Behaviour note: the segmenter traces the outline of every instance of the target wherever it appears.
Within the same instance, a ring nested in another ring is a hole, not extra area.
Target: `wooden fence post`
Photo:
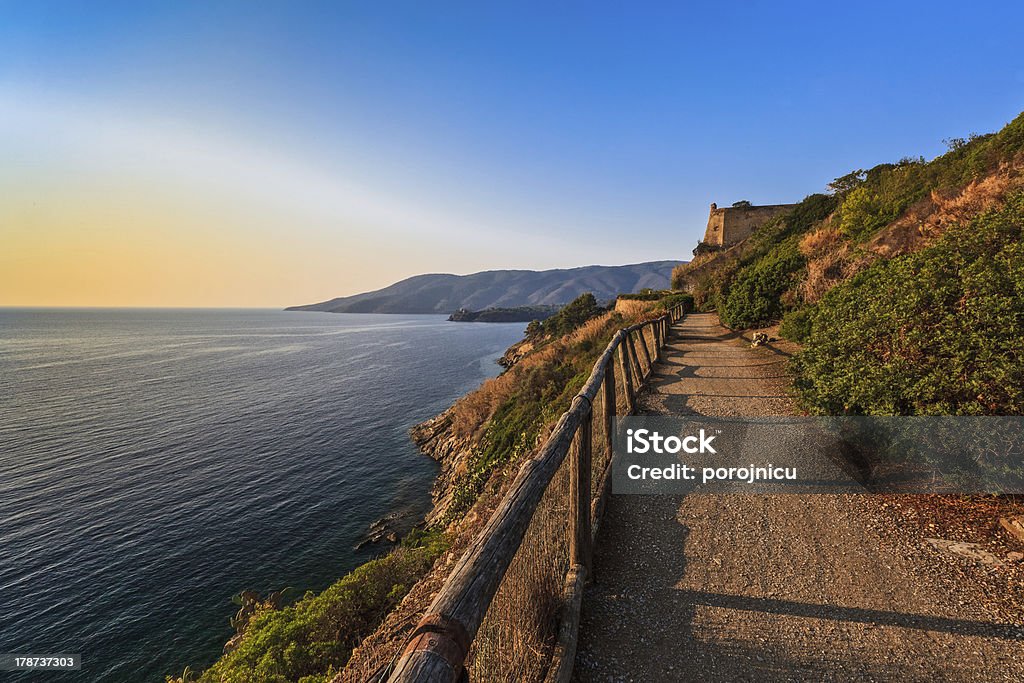
[[[628,349],[624,339],[619,345],[619,360],[621,372],[623,379],[623,388],[626,405],[626,413],[631,415],[634,411],[635,407],[635,398],[633,392],[631,362],[629,358]]]
[[[635,345],[632,338],[632,331],[626,335],[624,342],[628,345],[629,352],[628,356],[633,364],[633,368],[636,379],[637,389],[638,389],[642,386],[644,378],[644,373],[638,358]]]
[[[645,329],[648,325],[644,325],[638,330],[639,336],[639,341],[648,369],[648,373],[653,372],[653,365],[647,343],[646,338]],[[646,375],[642,375],[642,379],[646,379]]]
[[[610,462],[612,455],[613,432],[615,427],[614,422],[616,414],[616,383],[614,369],[614,364],[610,362],[605,373],[604,382],[604,408],[605,436],[605,444],[607,456],[607,461]]]
[[[616,383],[614,369],[614,363],[610,363],[605,374],[604,397],[604,413],[602,417],[604,424],[604,446],[607,456],[596,490],[596,498],[592,503],[592,535],[596,538],[597,531],[610,490],[612,462],[614,456],[613,449],[616,411]]]
[[[570,565],[579,564],[589,570],[591,563],[591,548],[592,544],[590,512],[591,508],[592,428],[593,412],[592,407],[581,420],[575,435],[576,453],[570,464],[570,499],[572,503],[570,511],[570,521],[569,547]]]

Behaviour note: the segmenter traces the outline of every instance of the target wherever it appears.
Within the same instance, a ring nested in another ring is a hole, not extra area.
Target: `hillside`
[[[697,258],[675,270],[672,283],[693,293],[700,309],[717,311],[729,328],[767,327],[780,322],[779,334],[803,345],[792,365],[803,407],[812,413],[1017,415],[1024,413],[1024,359],[1019,352],[1024,329],[1024,114],[996,133],[946,141],[950,151],[934,159],[910,158],[843,175],[830,184],[828,194],[814,194],[728,250],[700,244]]]
[[[529,306],[558,306],[566,304],[585,292],[591,292],[599,300],[613,300],[618,294],[638,291],[645,288],[662,289],[667,287],[673,268],[680,265],[681,261],[660,261],[620,266],[590,266],[540,271],[520,270],[501,270],[480,272],[468,275],[430,274],[411,277],[379,290],[313,304],[289,307],[285,310],[350,313],[450,314],[460,309],[475,311],[492,308],[511,308]]]

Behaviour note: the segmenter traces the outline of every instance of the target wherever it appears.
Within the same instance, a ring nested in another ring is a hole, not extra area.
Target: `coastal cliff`
[[[451,407],[444,412],[428,420],[413,427],[410,433],[411,438],[423,454],[438,462],[440,468],[432,487],[432,499],[433,507],[426,517],[426,523],[430,525],[444,518],[453,501],[457,476],[460,468],[465,469],[466,462],[475,445],[473,437],[457,435],[452,427],[454,418]]]

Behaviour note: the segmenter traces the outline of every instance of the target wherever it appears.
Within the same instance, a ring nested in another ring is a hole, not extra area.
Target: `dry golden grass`
[[[460,437],[478,436],[499,406],[516,392],[525,375],[564,357],[567,349],[586,342],[592,342],[611,337],[613,312],[592,319],[568,335],[527,354],[502,375],[485,381],[479,388],[460,399],[451,409],[453,432]],[[619,301],[615,312],[622,315],[626,325],[641,319],[653,309],[654,301]]]
[[[919,250],[944,233],[949,226],[966,221],[979,213],[1001,205],[1008,193],[1024,185],[1024,154],[1011,162],[1002,165],[992,174],[975,181],[956,191],[943,192],[933,191],[930,196],[916,203],[899,219],[883,230],[868,243],[867,250],[883,258],[891,258]]]
[[[887,227],[861,248],[857,248],[844,238],[841,232],[827,223],[816,231],[807,234],[800,242],[800,251],[808,259],[805,277],[793,292],[794,297],[808,303],[816,302],[837,284],[852,277],[878,258],[887,259],[919,250],[939,236],[951,225],[968,220],[979,213],[999,205],[1010,191],[1024,184],[1020,171],[1024,166],[1024,158],[1019,158],[1013,163],[1004,165],[992,174],[969,184],[959,190],[943,192],[935,191],[909,208],[904,215]]]
[[[574,346],[581,343],[586,342],[596,341],[607,335],[609,324],[612,317],[611,312],[592,319],[582,325],[558,342],[557,343],[563,348]],[[638,302],[647,304],[646,308],[650,308],[650,302]],[[627,319],[632,316],[626,315]]]
[[[799,246],[800,251],[805,257],[814,258],[828,252],[836,250],[843,241],[843,237],[840,231],[836,228],[827,223],[818,229],[805,235],[801,240]]]
[[[686,264],[681,264],[680,266],[676,266],[677,269],[692,268],[697,268],[704,264],[715,260],[720,252],[720,251],[703,252],[695,256]]]
[[[673,289],[686,289],[685,285],[700,276],[701,272],[710,266],[712,267],[718,262],[722,260],[724,254],[729,252],[717,251],[713,252],[708,252],[697,255],[691,261],[675,266],[672,272],[671,279]]]
[[[867,267],[873,259],[871,255],[861,251],[855,251],[848,243],[842,242],[831,251],[823,252],[808,261],[805,278],[798,284],[797,292],[802,302],[815,303],[833,287]]]
[[[638,300],[624,299],[616,300],[615,311],[621,314],[627,318],[633,318],[637,319],[647,310],[651,309],[651,302]]]

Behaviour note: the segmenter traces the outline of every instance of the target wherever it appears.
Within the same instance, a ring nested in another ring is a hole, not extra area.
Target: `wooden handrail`
[[[414,631],[387,679],[391,683],[454,683],[462,678],[465,659],[480,626],[508,568],[521,545],[532,518],[551,480],[577,441],[576,457],[570,464],[569,572],[565,580],[568,623],[563,619],[556,662],[548,673],[561,681],[571,672],[582,585],[590,569],[593,538],[592,514],[600,511],[611,463],[609,459],[599,484],[599,499],[591,502],[591,464],[593,403],[604,382],[604,424],[607,448],[610,457],[615,404],[615,355],[617,350],[628,414],[635,409],[631,364],[636,362],[638,386],[646,379],[637,359],[632,334],[639,331],[650,374],[653,368],[643,334],[645,328],[651,325],[655,345],[659,347],[667,340],[667,334],[658,334],[656,325],[666,330],[686,312],[680,304],[662,316],[618,331],[595,363],[586,383],[570,404],[537,454],[522,464],[510,488],[482,530],[461,557]],[[571,636],[571,654],[561,641]]]

